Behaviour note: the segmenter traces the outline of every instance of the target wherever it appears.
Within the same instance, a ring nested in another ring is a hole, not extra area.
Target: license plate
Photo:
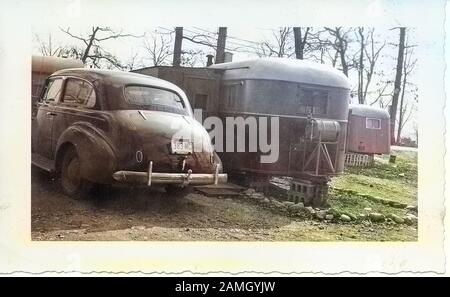
[[[179,154],[188,154],[192,153],[192,144],[190,141],[186,140],[172,140],[171,146],[172,152],[172,153]]]

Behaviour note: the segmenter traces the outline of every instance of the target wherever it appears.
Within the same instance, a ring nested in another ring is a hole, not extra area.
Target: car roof
[[[93,83],[99,81],[105,84],[120,84],[125,85],[132,84],[145,85],[168,89],[175,91],[181,94],[185,94],[182,90],[174,84],[164,80],[146,75],[129,72],[114,70],[97,69],[87,68],[71,68],[57,71],[50,76],[74,76],[82,78],[87,80]]]

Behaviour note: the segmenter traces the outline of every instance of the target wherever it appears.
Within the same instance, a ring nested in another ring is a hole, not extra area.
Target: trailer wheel
[[[75,199],[80,199],[86,197],[92,185],[91,183],[82,178],[81,173],[81,167],[80,160],[76,151],[72,146],[65,151],[61,165],[61,174],[60,176],[62,189],[66,194]]]

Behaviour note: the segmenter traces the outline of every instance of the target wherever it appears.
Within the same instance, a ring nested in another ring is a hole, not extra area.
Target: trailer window
[[[317,90],[311,89],[301,88],[299,93],[300,99],[300,108],[299,112],[309,114],[318,115],[322,115],[326,114],[327,105],[328,97],[328,92],[323,90]]]
[[[295,115],[304,115],[309,114],[322,116],[327,114],[329,95],[329,91],[323,88],[315,87],[308,87],[299,83],[273,80],[247,80],[245,99],[238,101],[239,105],[239,109],[243,109],[250,112],[259,112],[276,114]],[[230,95],[232,91],[224,92],[224,105],[227,106],[227,95]]]
[[[239,83],[235,83],[235,84],[226,85],[224,88],[224,92],[225,106],[230,109],[233,109],[238,107],[238,94],[240,85]]]
[[[379,119],[367,118],[366,121],[366,128],[369,129],[381,129],[381,120]]]

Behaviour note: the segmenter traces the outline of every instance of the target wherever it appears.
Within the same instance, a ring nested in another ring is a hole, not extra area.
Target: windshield
[[[128,103],[136,105],[141,109],[146,110],[154,110],[170,112],[182,114],[187,114],[186,107],[181,97],[177,94],[171,91],[166,90],[158,88],[147,86],[125,86],[125,97]]]

